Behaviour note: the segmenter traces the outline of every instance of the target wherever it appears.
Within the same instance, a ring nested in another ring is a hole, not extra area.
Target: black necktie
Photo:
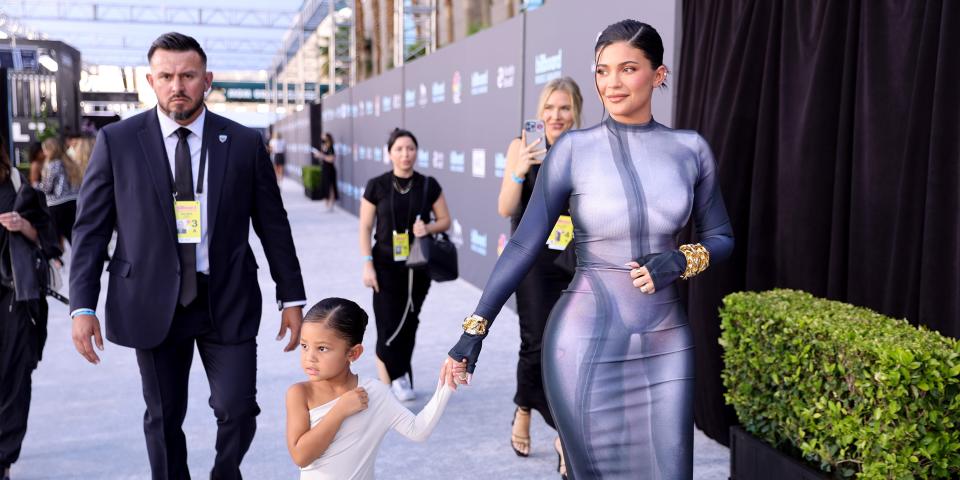
[[[191,132],[186,128],[181,127],[176,132],[179,137],[175,152],[175,184],[178,201],[194,201],[194,194],[190,148],[186,139]],[[181,280],[179,296],[179,303],[184,306],[189,304],[197,297],[196,244],[192,243],[178,243],[181,269]]]

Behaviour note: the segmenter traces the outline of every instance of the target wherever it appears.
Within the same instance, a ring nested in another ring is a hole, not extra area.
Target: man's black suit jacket
[[[105,251],[115,227],[118,234],[116,249],[108,266],[109,280],[105,313],[106,337],[114,343],[140,349],[154,348],[164,340],[171,326],[179,294],[180,272],[173,202],[172,176],[155,108],[104,128],[99,133],[79,195],[77,217],[73,232],[73,251],[70,279],[71,308],[96,308]],[[255,337],[259,328],[262,300],[257,278],[258,267],[248,241],[251,222],[262,243],[277,290],[277,301],[298,301],[306,298],[291,232],[274,173],[260,135],[253,130],[207,111],[204,126],[204,140],[207,150],[209,261],[210,308],[214,326],[225,343],[240,342]]]

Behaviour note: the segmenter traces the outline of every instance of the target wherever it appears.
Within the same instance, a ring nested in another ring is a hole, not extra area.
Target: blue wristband
[[[362,257],[364,262],[371,261],[373,260],[373,256],[369,255],[367,255]]]
[[[76,310],[71,313],[71,318],[74,318],[80,315],[87,315],[96,316],[96,312],[92,309],[86,308],[82,308]]]
[[[515,173],[511,172],[511,180],[518,184],[521,184],[525,182],[525,178],[517,176]]]

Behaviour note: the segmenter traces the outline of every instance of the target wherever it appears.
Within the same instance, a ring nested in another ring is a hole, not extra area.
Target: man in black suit
[[[239,466],[256,430],[256,341],[261,315],[261,295],[257,279],[257,264],[248,242],[251,221],[265,251],[282,311],[279,341],[289,328],[291,337],[284,351],[292,351],[298,343],[305,293],[288,220],[262,138],[257,132],[205,110],[203,99],[212,82],[212,73],[206,71],[206,55],[195,39],[178,33],[167,33],[155,40],[148,53],[151,72],[146,78],[157,95],[158,107],[103,129],[98,137],[80,193],[74,237],[70,284],[74,347],[91,363],[100,363],[90,337],[101,351],[104,347],[96,311],[106,247],[115,228],[119,237],[108,267],[109,277],[105,314],[107,340],[136,349],[146,406],[143,425],[154,479],[188,479],[186,442],[181,426],[186,414],[188,375],[196,344],[210,384],[210,403],[217,419],[216,457],[210,478],[241,478]]]

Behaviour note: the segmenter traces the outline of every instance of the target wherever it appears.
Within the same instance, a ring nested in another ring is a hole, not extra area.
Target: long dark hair
[[[644,52],[645,57],[650,61],[653,69],[659,68],[663,63],[663,57],[664,49],[662,39],[654,27],[646,23],[631,19],[626,19],[608,26],[600,33],[595,46],[595,61],[599,61],[600,54],[604,48],[614,43],[625,42],[631,46]],[[665,82],[661,86],[666,86]]]
[[[356,302],[338,297],[330,297],[322,300],[309,309],[303,320],[303,323],[315,323],[322,324],[335,331],[338,335],[349,343],[351,347],[361,343],[368,323],[368,315]]]

